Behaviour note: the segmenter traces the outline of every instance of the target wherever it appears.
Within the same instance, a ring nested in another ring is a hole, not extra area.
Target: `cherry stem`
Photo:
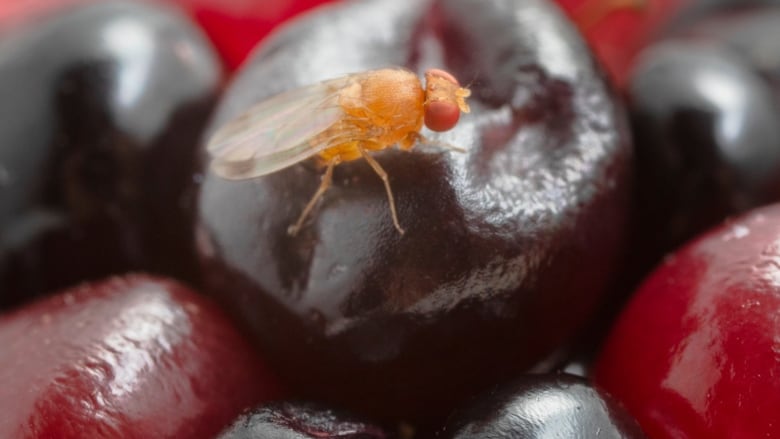
[[[645,10],[648,5],[648,0],[586,0],[583,5],[574,14],[574,20],[583,32],[588,31],[599,24],[613,13],[624,10],[630,10],[640,12]]]

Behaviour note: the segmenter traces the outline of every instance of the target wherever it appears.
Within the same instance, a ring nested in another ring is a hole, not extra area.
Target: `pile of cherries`
[[[523,438],[574,437],[659,438],[780,438],[780,203],[780,133],[780,4],[772,0],[494,0],[226,0],[40,0],[0,2],[0,438]],[[382,182],[364,159],[338,165],[332,185],[296,236],[286,233],[320,183],[322,169],[309,159],[263,177],[231,181],[212,173],[205,145],[210,135],[243,110],[272,95],[342,75],[391,66],[449,71],[471,90],[470,111],[451,132],[424,135],[466,149],[465,154],[423,143],[409,152],[391,149],[372,154],[388,173],[404,235],[393,227]]]

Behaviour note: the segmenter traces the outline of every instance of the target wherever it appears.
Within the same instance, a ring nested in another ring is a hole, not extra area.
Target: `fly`
[[[403,150],[410,150],[420,141],[427,141],[420,132],[423,125],[436,132],[448,131],[457,124],[461,113],[470,112],[466,99],[472,93],[459,84],[453,75],[440,69],[430,69],[425,72],[425,88],[415,73],[398,68],[375,70],[352,74],[281,93],[255,105],[217,130],[206,147],[212,157],[212,168],[217,175],[232,180],[249,179],[275,172],[314,156],[326,167],[320,185],[294,224],[288,228],[289,235],[296,235],[318,201],[332,184],[333,169],[337,164],[363,158],[384,183],[394,226],[402,234],[388,175],[370,153],[396,145]]]

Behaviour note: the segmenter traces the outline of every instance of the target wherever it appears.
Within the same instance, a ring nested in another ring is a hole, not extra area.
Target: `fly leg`
[[[439,147],[461,153],[467,153],[466,149],[444,142],[438,140],[430,139],[426,137],[419,133],[410,133],[414,138],[414,142],[410,143],[413,145],[415,141],[418,142]]]
[[[383,182],[386,190],[389,202],[393,221],[395,227],[402,236],[405,232],[401,227],[398,220],[394,199],[387,174],[378,162],[366,152],[362,146],[358,145],[357,147],[362,157],[366,160]]]
[[[321,182],[317,190],[306,206],[295,224],[290,226],[287,231],[289,235],[294,236],[299,232],[306,218],[318,201],[332,184],[332,176],[335,165],[339,164],[341,160],[340,160],[339,156],[334,156],[328,163],[327,168],[321,179]]]

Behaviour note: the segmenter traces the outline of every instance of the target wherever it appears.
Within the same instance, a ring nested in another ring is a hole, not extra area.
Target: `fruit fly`
[[[471,94],[449,73],[438,68],[425,71],[425,89],[418,77],[410,71],[394,68],[356,73],[281,93],[255,105],[216,131],[206,147],[212,156],[212,170],[225,179],[249,179],[272,173],[314,156],[325,168],[320,185],[296,221],[288,230],[289,235],[296,235],[313,208],[330,186],[334,167],[340,163],[364,158],[384,183],[394,226],[402,234],[388,175],[370,153],[396,145],[403,150],[410,150],[418,142],[429,142],[420,132],[423,124],[433,131],[448,131],[457,124],[460,114],[470,111],[465,99]]]

